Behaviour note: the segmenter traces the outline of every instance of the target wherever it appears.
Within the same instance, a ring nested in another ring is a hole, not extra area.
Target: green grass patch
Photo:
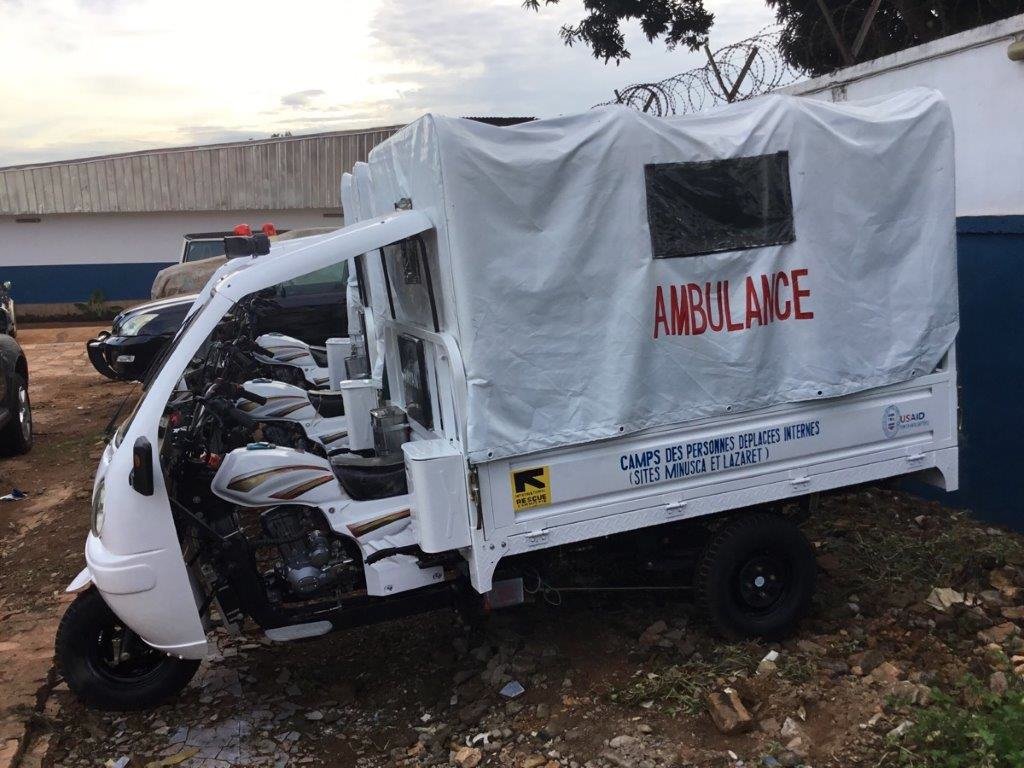
[[[1005,694],[992,694],[979,680],[968,678],[960,690],[951,695],[936,690],[932,706],[919,712],[917,721],[903,741],[886,755],[882,765],[905,768],[1019,768],[1024,765],[1024,686],[1017,680]]]
[[[793,653],[783,653],[778,662],[779,675],[793,684],[800,685],[811,681],[817,673],[817,663],[813,658],[805,655]]]
[[[1024,539],[1008,533],[991,534],[967,517],[943,514],[933,530],[921,531],[912,520],[902,520],[889,515],[866,512],[855,527],[838,531],[831,526],[831,515],[824,515],[807,522],[806,530],[810,538],[827,542],[826,550],[836,555],[844,567],[836,585],[843,595],[856,594],[860,597],[887,598],[896,587],[925,595],[934,586],[966,586],[972,581],[978,581],[989,570],[1007,563],[1024,563]]]
[[[705,711],[707,696],[719,679],[726,679],[741,674],[750,674],[763,652],[750,644],[717,644],[714,652],[707,657],[695,656],[686,662],[669,666],[658,672],[639,672],[625,686],[610,693],[609,697],[612,701],[635,706],[656,706],[672,715],[680,713],[695,715]]]
[[[608,697],[613,701],[631,706],[654,707],[673,715],[681,713],[695,715],[705,711],[707,696],[720,681],[753,676],[767,649],[755,642],[711,644],[686,662],[663,667],[657,671],[640,670],[624,685],[613,690]],[[794,685],[802,685],[812,680],[817,672],[817,660],[802,654],[782,652],[778,661],[778,677]]]

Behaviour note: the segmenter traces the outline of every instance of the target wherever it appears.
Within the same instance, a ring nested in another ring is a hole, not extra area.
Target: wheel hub
[[[772,607],[787,590],[787,570],[782,562],[768,554],[760,554],[752,557],[743,564],[737,575],[737,583],[739,595],[743,603],[750,608],[757,610],[764,610]]]
[[[160,652],[148,646],[133,632],[125,626],[117,622],[102,628],[97,639],[93,660],[99,672],[107,678],[130,683],[144,679],[158,668],[163,657]]]

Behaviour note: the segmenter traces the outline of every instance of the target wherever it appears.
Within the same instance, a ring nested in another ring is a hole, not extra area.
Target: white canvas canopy
[[[468,379],[468,451],[473,460],[487,460],[792,402],[835,397],[912,378],[933,370],[953,342],[958,328],[952,129],[947,106],[935,91],[916,89],[874,101],[834,104],[783,96],[766,97],[689,117],[657,119],[620,107],[599,108],[580,115],[507,127],[433,116],[419,119],[370,153],[369,184],[372,214],[390,212],[403,197],[437,223],[437,243],[428,243],[443,330],[456,336]],[[418,323],[415,308],[397,300],[396,313]]]

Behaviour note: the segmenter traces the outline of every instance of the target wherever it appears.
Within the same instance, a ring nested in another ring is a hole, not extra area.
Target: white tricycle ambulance
[[[782,507],[819,492],[913,473],[945,489],[957,488],[957,411],[954,343],[958,328],[952,127],[947,106],[933,90],[911,90],[885,99],[841,105],[774,95],[689,117],[659,119],[616,107],[505,128],[427,115],[380,145],[341,183],[348,225],[334,232],[269,247],[256,236],[233,244],[247,253],[212,280],[99,461],[83,570],[57,637],[57,664],[72,690],[91,706],[144,708],[183,688],[210,647],[206,635],[215,621],[235,631],[250,619],[273,641],[291,641],[451,603],[456,590],[514,601],[516,563],[553,548],[704,517],[711,534],[693,578],[699,602],[724,634],[776,637],[790,631],[809,607],[816,568],[811,548]],[[292,424],[263,420],[251,405],[263,400],[239,363],[239,317],[271,286],[346,260],[351,264],[352,357],[361,359],[340,382],[347,444],[329,452]]]

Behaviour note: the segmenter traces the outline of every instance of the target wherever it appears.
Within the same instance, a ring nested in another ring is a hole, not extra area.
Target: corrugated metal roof
[[[367,130],[345,131],[244,142],[154,150],[67,161],[0,168],[0,215],[83,213],[121,213],[236,210],[340,209],[339,189],[340,175],[358,161],[365,161],[371,149],[400,129],[401,125]]]

